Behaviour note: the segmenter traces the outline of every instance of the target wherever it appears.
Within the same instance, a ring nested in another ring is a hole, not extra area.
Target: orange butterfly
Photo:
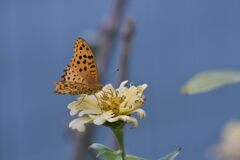
[[[93,53],[85,40],[81,38],[78,38],[75,42],[74,49],[74,53],[71,62],[64,71],[61,81],[55,82],[56,88],[54,91],[55,93],[62,94],[68,94],[73,95],[86,94],[88,95],[93,94],[97,92],[102,89],[102,85],[99,82],[97,67],[95,60],[93,56]]]

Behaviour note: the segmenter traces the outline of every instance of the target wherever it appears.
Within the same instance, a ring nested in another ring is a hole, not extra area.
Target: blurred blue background
[[[135,19],[137,31],[134,38],[130,66],[130,80],[136,84],[148,83],[149,87],[146,93],[147,101],[144,107],[147,113],[147,118],[141,122],[137,129],[126,129],[126,146],[129,153],[152,159],[156,159],[179,147],[184,148],[178,159],[186,160],[190,159],[199,160],[206,159],[206,151],[209,146],[218,142],[222,126],[229,120],[240,116],[239,98],[240,86],[229,86],[210,93],[189,97],[180,94],[179,89],[189,78],[199,71],[218,68],[235,69],[240,69],[240,17],[240,0],[155,0],[149,1],[140,0],[136,1],[129,1],[125,11]],[[50,160],[55,159],[62,160],[71,159],[73,151],[73,141],[69,135],[67,126],[71,119],[69,112],[66,107],[75,97],[56,95],[52,93],[54,82],[59,79],[64,68],[68,63],[72,54],[74,40],[85,31],[91,29],[98,30],[103,19],[110,11],[113,1],[109,0],[95,0],[91,1],[83,0],[20,0],[0,0],[0,69],[1,73],[0,106],[0,160]],[[111,139],[110,131],[102,127],[98,132],[97,142],[110,143]],[[115,66],[119,59],[115,59],[110,66]],[[116,46],[115,53],[120,53]],[[113,67],[108,70],[116,69]]]

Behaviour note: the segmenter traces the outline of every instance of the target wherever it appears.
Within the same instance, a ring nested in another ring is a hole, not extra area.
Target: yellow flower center
[[[119,111],[120,104],[124,101],[126,97],[124,96],[120,96],[118,92],[117,91],[109,90],[109,92],[106,92],[106,91],[102,93],[100,101],[101,105],[100,105],[102,110],[105,111],[111,111],[109,110],[113,111],[116,116],[119,115],[120,115],[120,109]]]

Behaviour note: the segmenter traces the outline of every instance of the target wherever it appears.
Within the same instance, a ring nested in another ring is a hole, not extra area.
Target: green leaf
[[[119,151],[113,151],[107,147],[103,145],[98,143],[95,143],[93,144],[88,148],[93,149],[97,152],[97,156],[95,157],[99,157],[101,156],[105,158],[107,160],[122,160],[121,156],[121,152]]]
[[[240,83],[240,71],[228,70],[216,70],[214,71],[208,71],[202,72],[198,74],[188,81],[181,89],[181,91],[182,93],[191,95],[201,93],[210,91],[226,85]]]
[[[176,151],[172,152],[165,156],[159,159],[160,160],[174,160],[180,152],[181,150],[181,148],[180,148]]]
[[[114,151],[110,149],[104,145],[97,143],[92,144],[89,148],[92,149],[93,149],[97,152],[97,156],[95,157],[99,157],[101,156],[105,158],[107,160],[122,160],[121,153],[121,151],[120,150],[116,151]],[[139,157],[131,155],[126,155],[125,160],[144,160],[144,158]]]
[[[125,159],[126,160],[146,160],[144,158],[131,155],[127,155]]]

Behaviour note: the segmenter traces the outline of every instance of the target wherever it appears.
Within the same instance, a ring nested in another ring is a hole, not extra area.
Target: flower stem
[[[125,160],[126,154],[125,154],[124,139],[124,132],[123,127],[124,129],[124,125],[125,124],[111,127],[112,130],[116,137],[119,144],[119,145],[121,152],[122,160]]]

